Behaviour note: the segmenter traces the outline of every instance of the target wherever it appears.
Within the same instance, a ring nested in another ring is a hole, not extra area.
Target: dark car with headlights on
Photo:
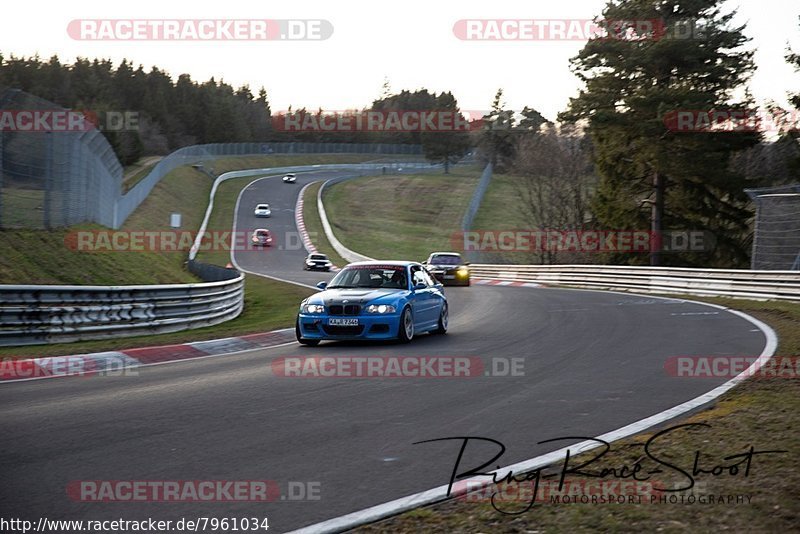
[[[331,271],[332,263],[325,254],[313,253],[308,255],[304,261],[303,266],[304,270],[318,270]]]
[[[469,263],[464,261],[459,253],[447,252],[433,252],[423,264],[428,272],[438,281],[444,285],[453,285],[470,286],[470,278]]]

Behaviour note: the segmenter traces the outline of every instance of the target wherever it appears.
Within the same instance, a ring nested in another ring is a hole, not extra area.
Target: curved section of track
[[[287,531],[447,483],[457,452],[455,444],[411,445],[419,440],[462,435],[487,436],[507,444],[502,466],[559,448],[566,443],[535,445],[542,440],[566,435],[597,436],[701,395],[725,381],[712,379],[679,379],[668,376],[663,365],[671,355],[759,355],[765,344],[764,334],[742,317],[691,302],[589,291],[477,286],[447,289],[452,316],[448,336],[423,335],[409,345],[326,343],[312,349],[294,344],[230,356],[140,369],[137,377],[48,380],[0,386],[0,415],[5,423],[0,443],[0,467],[4,475],[0,504],[19,518],[81,519],[215,517],[268,517],[273,531]],[[301,502],[246,503],[79,503],[66,498],[65,487],[72,480],[204,480],[208,479],[318,482],[321,499]],[[485,362],[522,360],[523,375],[403,379],[283,378],[272,372],[272,361],[286,356],[476,356]],[[284,184],[274,177],[253,183],[242,195],[237,216],[238,228],[260,222],[277,234],[295,231],[292,210],[300,187]],[[300,270],[304,249],[280,248],[271,251],[238,253],[235,260],[244,268],[308,285],[327,276]],[[251,203],[270,202],[275,217],[253,222]],[[331,177],[333,172],[299,176],[298,182]]]

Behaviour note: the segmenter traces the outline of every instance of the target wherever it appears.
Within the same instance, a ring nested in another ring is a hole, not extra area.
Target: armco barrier
[[[192,284],[111,286],[66,286],[0,285],[0,346],[41,344],[171,332],[214,325],[235,318],[243,309],[244,275],[236,271],[190,261],[189,269],[205,279],[214,281]]]
[[[188,269],[206,282],[195,284],[120,286],[0,285],[0,346],[16,346],[165,333],[214,325],[233,319],[241,313],[244,303],[244,275],[234,269],[227,269],[194,261],[213,206],[214,194],[219,184],[226,179],[262,174],[326,170],[351,170],[367,172],[381,172],[384,168],[399,172],[404,168],[410,170],[437,167],[426,163],[405,162],[400,163],[314,165],[237,171],[223,174],[215,180],[206,214],[196,241],[189,254]]]
[[[475,278],[522,282],[531,282],[593,289],[620,290],[651,293],[665,293],[759,299],[800,300],[800,274],[796,271],[761,271],[710,269],[592,265],[525,265],[473,264],[470,269]]]
[[[189,253],[189,258],[193,260],[196,256],[200,248],[214,204],[214,199],[218,188],[221,183],[230,179],[263,175],[334,170],[356,171],[366,173],[381,173],[385,171],[400,172],[436,170],[442,167],[440,165],[418,162],[403,162],[401,163],[369,163],[347,164],[321,164],[301,166],[252,169],[228,172],[220,175],[215,179],[210,192],[208,207],[195,241]],[[353,176],[331,180],[349,179]],[[326,220],[323,217],[324,225]]]

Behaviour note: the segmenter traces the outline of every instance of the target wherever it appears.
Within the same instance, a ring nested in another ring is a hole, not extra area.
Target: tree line
[[[156,66],[147,71],[124,60],[117,68],[108,60],[79,59],[68,65],[52,59],[0,57],[0,86],[17,87],[69,108],[137,110],[142,114],[138,132],[107,135],[124,164],[143,154],[161,154],[189,144],[248,141],[368,142],[421,144],[428,160],[449,166],[471,151],[481,161],[494,163],[495,171],[512,175],[532,226],[547,229],[650,229],[655,235],[675,230],[703,230],[715,235],[715,247],[703,253],[663,254],[654,249],[649,256],[620,252],[595,257],[597,262],[747,267],[752,237],[753,210],[744,189],[797,182],[800,177],[800,133],[791,124],[765,137],[760,128],[738,128],[734,118],[720,123],[704,123],[688,132],[675,127],[675,114],[689,109],[698,120],[721,110],[734,114],[754,109],[756,104],[746,88],[755,67],[744,26],[733,26],[734,13],[722,11],[723,0],[610,0],[599,16],[600,21],[631,21],[631,27],[615,34],[623,38],[592,38],[570,62],[583,87],[553,124],[531,106],[517,112],[508,108],[499,89],[486,115],[470,121],[468,129],[444,132],[299,129],[274,128],[287,113],[272,114],[264,88],[255,96],[246,85],[237,89],[213,79],[200,83],[185,74],[174,80]],[[434,93],[426,89],[391,91],[386,82],[383,93],[364,109],[344,113],[435,110],[461,115],[458,101],[451,92]],[[785,60],[800,72],[800,51],[787,50]],[[548,263],[564,262],[564,255],[544,253],[533,260]],[[702,34],[683,35],[687,23],[703,22]],[[661,24],[649,30],[635,24],[636,20],[660,20]],[[290,109],[293,114],[323,116],[324,110]],[[767,112],[779,116],[788,113],[769,103]],[[787,96],[795,109],[800,108],[799,93]]]

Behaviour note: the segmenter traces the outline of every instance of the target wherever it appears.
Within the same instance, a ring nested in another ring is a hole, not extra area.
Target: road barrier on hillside
[[[488,163],[484,169],[472,197],[469,205],[462,219],[462,230],[465,232],[470,230],[475,217],[476,216],[489,185],[492,177],[493,169],[492,163]]]
[[[222,174],[215,179],[209,197],[209,203],[203,220],[194,243],[190,250],[189,259],[194,260],[200,248],[214,204],[214,199],[219,185],[226,180],[252,176],[332,170],[338,170],[357,171],[363,173],[370,173],[391,171],[395,173],[406,171],[435,170],[442,167],[440,165],[418,162],[405,162],[401,163],[372,163],[350,164],[321,164],[301,166],[253,169],[238,171],[233,171]],[[336,179],[336,181],[353,178],[357,176],[349,176]],[[328,221],[323,217],[323,226]]]
[[[0,285],[0,346],[17,346],[166,333],[214,325],[236,318],[244,307],[244,273],[195,261],[213,206],[214,194],[219,183],[232,178],[282,173],[327,170],[346,170],[367,173],[381,172],[385,169],[395,172],[412,171],[437,167],[427,163],[404,162],[392,163],[315,165],[246,170],[225,173],[215,180],[205,217],[189,256],[188,269],[206,282],[185,284],[118,286],[16,285]]]
[[[530,282],[592,289],[619,290],[652,293],[665,293],[759,299],[775,299],[800,301],[800,274],[796,271],[766,271],[626,266],[591,265],[542,265],[474,264],[469,268],[475,278],[515,282]]]
[[[422,157],[421,145],[381,143],[310,143],[306,142],[216,143],[183,147],[166,156],[148,170],[147,175],[127,189],[123,169],[105,135],[94,126],[101,123],[115,133],[117,127],[136,128],[128,123],[111,125],[90,111],[67,110],[53,103],[20,90],[0,87],[0,112],[9,123],[6,128],[0,128],[0,228],[29,228],[46,229],[69,226],[84,222],[93,222],[118,230],[128,217],[148,196],[157,183],[167,174],[179,166],[194,164],[198,170],[204,171],[204,163],[220,157],[318,154],[369,154],[377,156],[400,155]],[[124,117],[121,112],[109,112],[105,119]]]
[[[44,344],[127,336],[166,333],[215,325],[236,317],[242,312],[244,299],[244,275],[237,271],[191,261],[187,268],[208,282],[187,284],[112,286],[0,285],[0,346]]]

